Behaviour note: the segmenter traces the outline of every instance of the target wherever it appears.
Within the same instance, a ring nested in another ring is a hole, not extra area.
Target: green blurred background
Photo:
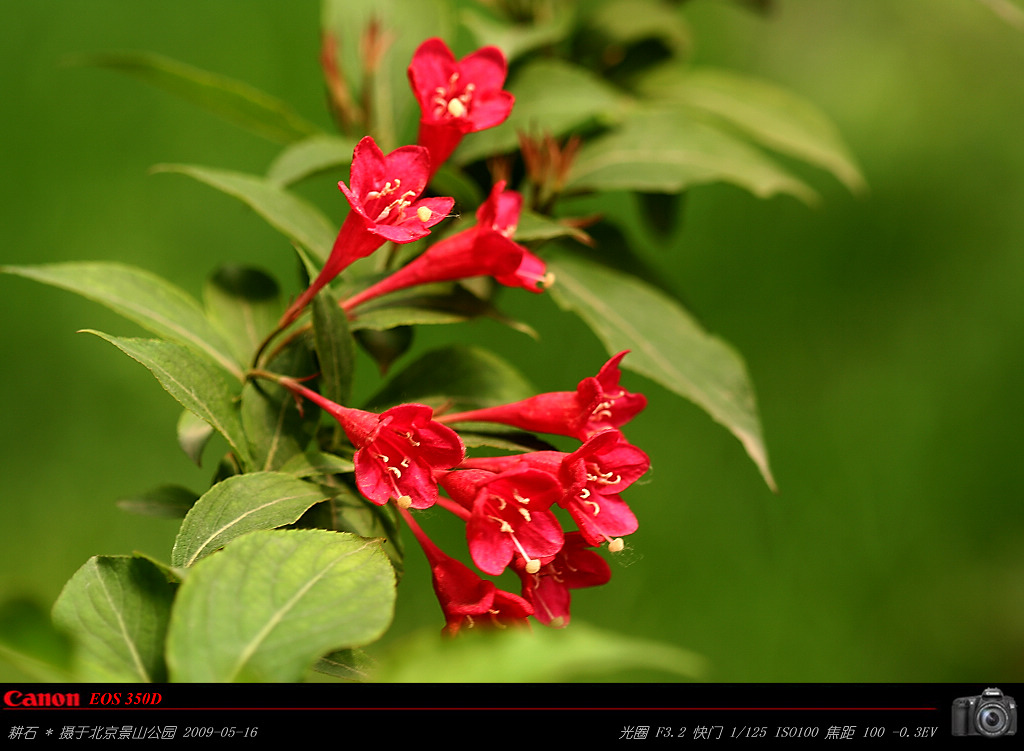
[[[628,428],[629,438],[651,454],[654,471],[626,496],[642,523],[616,560],[610,585],[574,593],[573,619],[691,649],[708,657],[712,681],[1020,681],[1024,676],[1024,466],[1020,426],[1024,404],[1024,31],[1004,22],[979,0],[784,0],[765,18],[721,0],[687,2],[697,62],[726,66],[777,82],[815,102],[834,119],[866,173],[871,192],[854,198],[828,176],[793,166],[824,195],[813,210],[786,197],[763,201],[724,185],[692,190],[679,247],[648,246],[644,251],[710,330],[734,344],[746,358],[758,395],[768,448],[780,493],[772,496],[735,439],[698,409],[631,373],[624,383],[647,394],[652,406]],[[117,0],[2,2],[2,264],[116,259],[152,270],[196,295],[217,262],[232,261],[265,267],[297,291],[289,244],[241,204],[180,176],[146,174],[155,162],[184,162],[263,172],[278,148],[135,80],[102,70],[61,66],[69,54],[128,49],[152,50],[253,84],[288,101],[311,120],[329,128],[317,59],[319,10],[316,0],[148,3]],[[211,468],[197,469],[177,448],[173,431],[180,408],[141,367],[80,328],[136,335],[139,330],[98,305],[23,279],[0,276],[3,322],[2,510],[0,597],[29,596],[48,608],[67,579],[91,555],[145,552],[167,560],[177,524],[121,513],[114,500],[168,481],[205,489]],[[507,294],[505,307],[543,334],[539,343],[487,321],[433,332],[419,339],[414,353],[450,337],[488,345],[518,365],[540,390],[564,390],[595,370],[606,357],[587,329],[544,297]],[[418,550],[411,548],[391,640],[417,628],[439,629],[443,623]],[[303,190],[339,217],[338,175]],[[375,378],[365,362],[359,377],[365,391]],[[439,513],[423,522],[435,531],[447,522]],[[0,665],[0,679],[20,676]]]

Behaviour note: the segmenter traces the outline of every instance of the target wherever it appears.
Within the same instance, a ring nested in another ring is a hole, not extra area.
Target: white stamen
[[[609,552],[614,553],[620,552],[624,547],[624,542],[621,537],[609,540],[608,548]]]
[[[425,206],[422,206],[417,209],[417,217],[420,221],[425,223],[431,219],[432,213],[431,209]]]

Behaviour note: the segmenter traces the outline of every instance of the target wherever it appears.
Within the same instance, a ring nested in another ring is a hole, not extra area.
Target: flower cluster
[[[561,628],[569,623],[569,590],[603,584],[610,580],[610,567],[594,549],[607,542],[609,551],[618,552],[624,547],[622,536],[636,532],[638,520],[620,494],[650,469],[646,453],[629,443],[618,428],[645,406],[645,398],[619,387],[617,366],[626,352],[614,356],[595,377],[583,379],[575,392],[548,393],[520,402],[472,412],[436,415],[424,404],[404,404],[378,414],[339,405],[289,378],[277,379],[295,394],[319,405],[338,422],[355,448],[356,485],[365,498],[381,506],[394,500],[428,558],[449,634],[478,623],[522,623],[531,615],[544,624]],[[585,436],[580,447],[571,453],[551,450],[492,457],[466,457],[463,441],[447,423],[486,421],[513,426],[535,425],[538,402],[552,404],[543,432],[560,435]],[[463,564],[442,552],[428,537],[409,511],[437,505],[464,521],[470,557],[480,572],[497,577],[510,566],[522,581],[521,597],[498,589]],[[579,528],[566,532],[553,509],[562,508]]]
[[[522,624],[531,616],[552,627],[568,625],[571,589],[601,585],[610,579],[609,564],[594,550],[606,542],[611,553],[623,549],[622,537],[637,530],[637,518],[619,495],[649,469],[648,455],[627,441],[619,429],[646,406],[645,398],[621,388],[619,366],[626,352],[620,352],[573,391],[546,393],[518,402],[460,413],[436,414],[423,404],[401,404],[378,414],[337,404],[296,380],[254,369],[254,375],[273,378],[297,397],[315,403],[335,419],[354,449],[355,485],[366,499],[381,506],[393,501],[427,557],[448,633],[483,624]],[[355,260],[368,256],[387,242],[408,243],[424,238],[453,209],[453,198],[422,196],[434,174],[465,135],[505,121],[513,104],[513,96],[502,89],[508,65],[500,50],[489,46],[457,61],[442,40],[430,39],[416,50],[408,74],[421,110],[419,141],[385,155],[369,135],[360,141],[354,151],[349,185],[338,183],[351,208],[322,270],[282,316],[275,335],[295,321],[316,294]],[[552,282],[541,259],[513,239],[523,203],[521,195],[498,180],[476,212],[476,224],[437,242],[406,265],[339,304],[353,318],[365,302],[416,285],[488,275],[500,284],[540,293]],[[573,452],[541,451],[493,457],[467,457],[464,443],[452,425],[493,422],[531,432],[571,437],[581,443]],[[431,507],[446,509],[465,524],[469,556],[481,573],[497,577],[510,568],[522,580],[520,595],[504,591],[440,549],[420,526],[413,512]],[[560,515],[574,521],[576,529],[564,530]]]

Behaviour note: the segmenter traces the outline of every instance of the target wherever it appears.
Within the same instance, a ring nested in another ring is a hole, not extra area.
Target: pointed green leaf
[[[507,88],[516,96],[516,103],[508,119],[502,125],[472,134],[465,139],[455,154],[456,161],[465,164],[494,154],[518,150],[518,132],[536,135],[546,133],[559,137],[596,119],[605,124],[618,120],[626,98],[591,72],[567,62],[551,59],[539,59],[526,64]]]
[[[204,420],[224,436],[243,462],[248,463],[249,454],[236,403],[239,384],[229,380],[225,373],[199,352],[172,342],[137,338],[116,337],[96,331],[85,330],[106,340],[149,369],[165,389],[185,407]]]
[[[263,177],[197,166],[163,164],[152,168],[158,172],[170,172],[184,174],[213,187],[246,203],[272,226],[294,242],[301,244],[321,259],[326,259],[329,254],[338,229],[313,205]]]
[[[158,567],[146,559],[135,557],[96,556],[92,558],[68,581],[53,607],[54,622],[72,635],[77,645],[76,657],[80,679],[97,682],[165,682],[164,643],[175,588]]]
[[[323,396],[337,403],[344,404],[349,403],[353,381],[355,354],[355,344],[348,326],[347,314],[339,307],[337,300],[329,290],[323,289],[312,301],[313,314],[314,338]]]
[[[483,315],[537,339],[537,333],[528,325],[510,318],[501,312],[485,299],[472,293],[464,285],[439,285],[426,285],[405,290],[370,301],[355,310],[356,318],[349,323],[352,331],[368,329],[383,331],[402,326],[461,323]],[[463,280],[468,284],[478,280]]]
[[[415,402],[438,408],[446,406],[453,410],[460,411],[516,401],[532,396],[534,391],[521,374],[511,365],[487,350],[460,345],[451,345],[428,352],[397,374],[376,394],[369,400],[367,409],[377,410],[402,403]]]
[[[808,203],[816,202],[818,196],[810,187],[788,173],[757,149],[719,129],[694,119],[680,106],[636,109],[621,127],[609,134],[585,143],[577,154],[566,184],[566,191],[596,190],[601,191],[621,190],[676,193],[695,185],[713,182],[731,182],[763,198],[782,193],[790,194]]]
[[[149,52],[111,52],[72,58],[72,63],[105,67],[126,73],[172,93],[258,135],[280,143],[286,143],[316,134],[320,130],[296,113],[288,104],[249,85],[222,75],[216,74]]]
[[[834,124],[816,107],[806,100],[786,90],[769,83],[730,72],[708,68],[691,69],[676,65],[665,65],[648,74],[639,86],[652,97],[670,98],[683,103],[697,111],[719,118],[762,145],[827,170],[856,194],[866,190],[865,180]]]
[[[399,643],[380,661],[372,679],[379,682],[482,683],[512,682],[521,683],[562,682],[589,677],[613,675],[617,671],[643,669],[692,680],[704,677],[708,668],[706,660],[699,655],[669,644],[635,638],[600,630],[575,621],[565,629],[513,629],[460,633],[458,639],[438,640],[436,633],[419,632]]]
[[[319,173],[330,171],[339,173],[339,181],[346,174],[353,157],[353,152],[356,142],[352,139],[327,135],[319,135],[292,144],[284,149],[275,159],[268,170],[267,177],[268,181],[283,186],[287,186]]]
[[[460,424],[458,433],[466,448],[483,447],[494,448],[511,453],[524,453],[538,451],[556,450],[554,446],[533,434],[508,428],[502,425],[485,423],[473,423],[471,428],[465,428]]]
[[[204,302],[209,319],[220,328],[236,359],[243,363],[249,363],[263,340],[275,327],[284,308],[277,282],[261,270],[232,264],[220,267],[208,281],[204,289]]]
[[[74,262],[35,266],[5,266],[0,270],[68,290],[100,303],[157,335],[195,348],[209,355],[219,366],[241,379],[243,370],[232,360],[227,342],[206,317],[198,303],[184,291],[150,272],[121,264],[106,262]]]
[[[351,460],[329,453],[317,451],[310,451],[306,454],[294,456],[279,468],[279,472],[300,478],[313,477],[319,475],[345,474],[354,472],[354,464]]]
[[[198,562],[181,586],[167,637],[167,654],[172,680],[187,682],[289,682],[299,680],[320,656],[342,649],[364,646],[380,637],[391,621],[395,597],[394,574],[379,541],[362,539],[349,534],[316,530],[274,530],[253,532],[234,541],[223,550]]]
[[[775,486],[769,467],[753,390],[743,360],[728,344],[709,334],[673,299],[654,287],[619,271],[613,271],[582,256],[561,251],[549,263],[558,280],[549,290],[559,307],[576,312],[591,328],[611,354],[627,349],[632,351],[622,362],[623,367],[647,376],[672,391],[694,402],[727,428],[739,439],[771,488]]]
[[[116,505],[123,510],[133,513],[161,518],[184,518],[199,497],[196,493],[186,488],[176,485],[162,485],[151,490],[118,500]]]
[[[290,475],[274,472],[257,472],[230,477],[214,486],[194,504],[182,523],[172,551],[171,561],[174,566],[187,567],[247,532],[277,528],[295,522],[308,508],[328,498],[318,487],[302,481]]]
[[[182,411],[177,424],[177,434],[179,446],[184,452],[197,466],[201,466],[202,453],[214,432],[213,426],[187,409]]]

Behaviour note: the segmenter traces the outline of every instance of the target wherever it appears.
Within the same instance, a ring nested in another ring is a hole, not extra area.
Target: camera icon
[[[1017,705],[1013,698],[1005,695],[997,688],[987,688],[978,696],[956,698],[952,705],[952,736],[977,735],[993,737],[1015,735],[1017,727]]]

